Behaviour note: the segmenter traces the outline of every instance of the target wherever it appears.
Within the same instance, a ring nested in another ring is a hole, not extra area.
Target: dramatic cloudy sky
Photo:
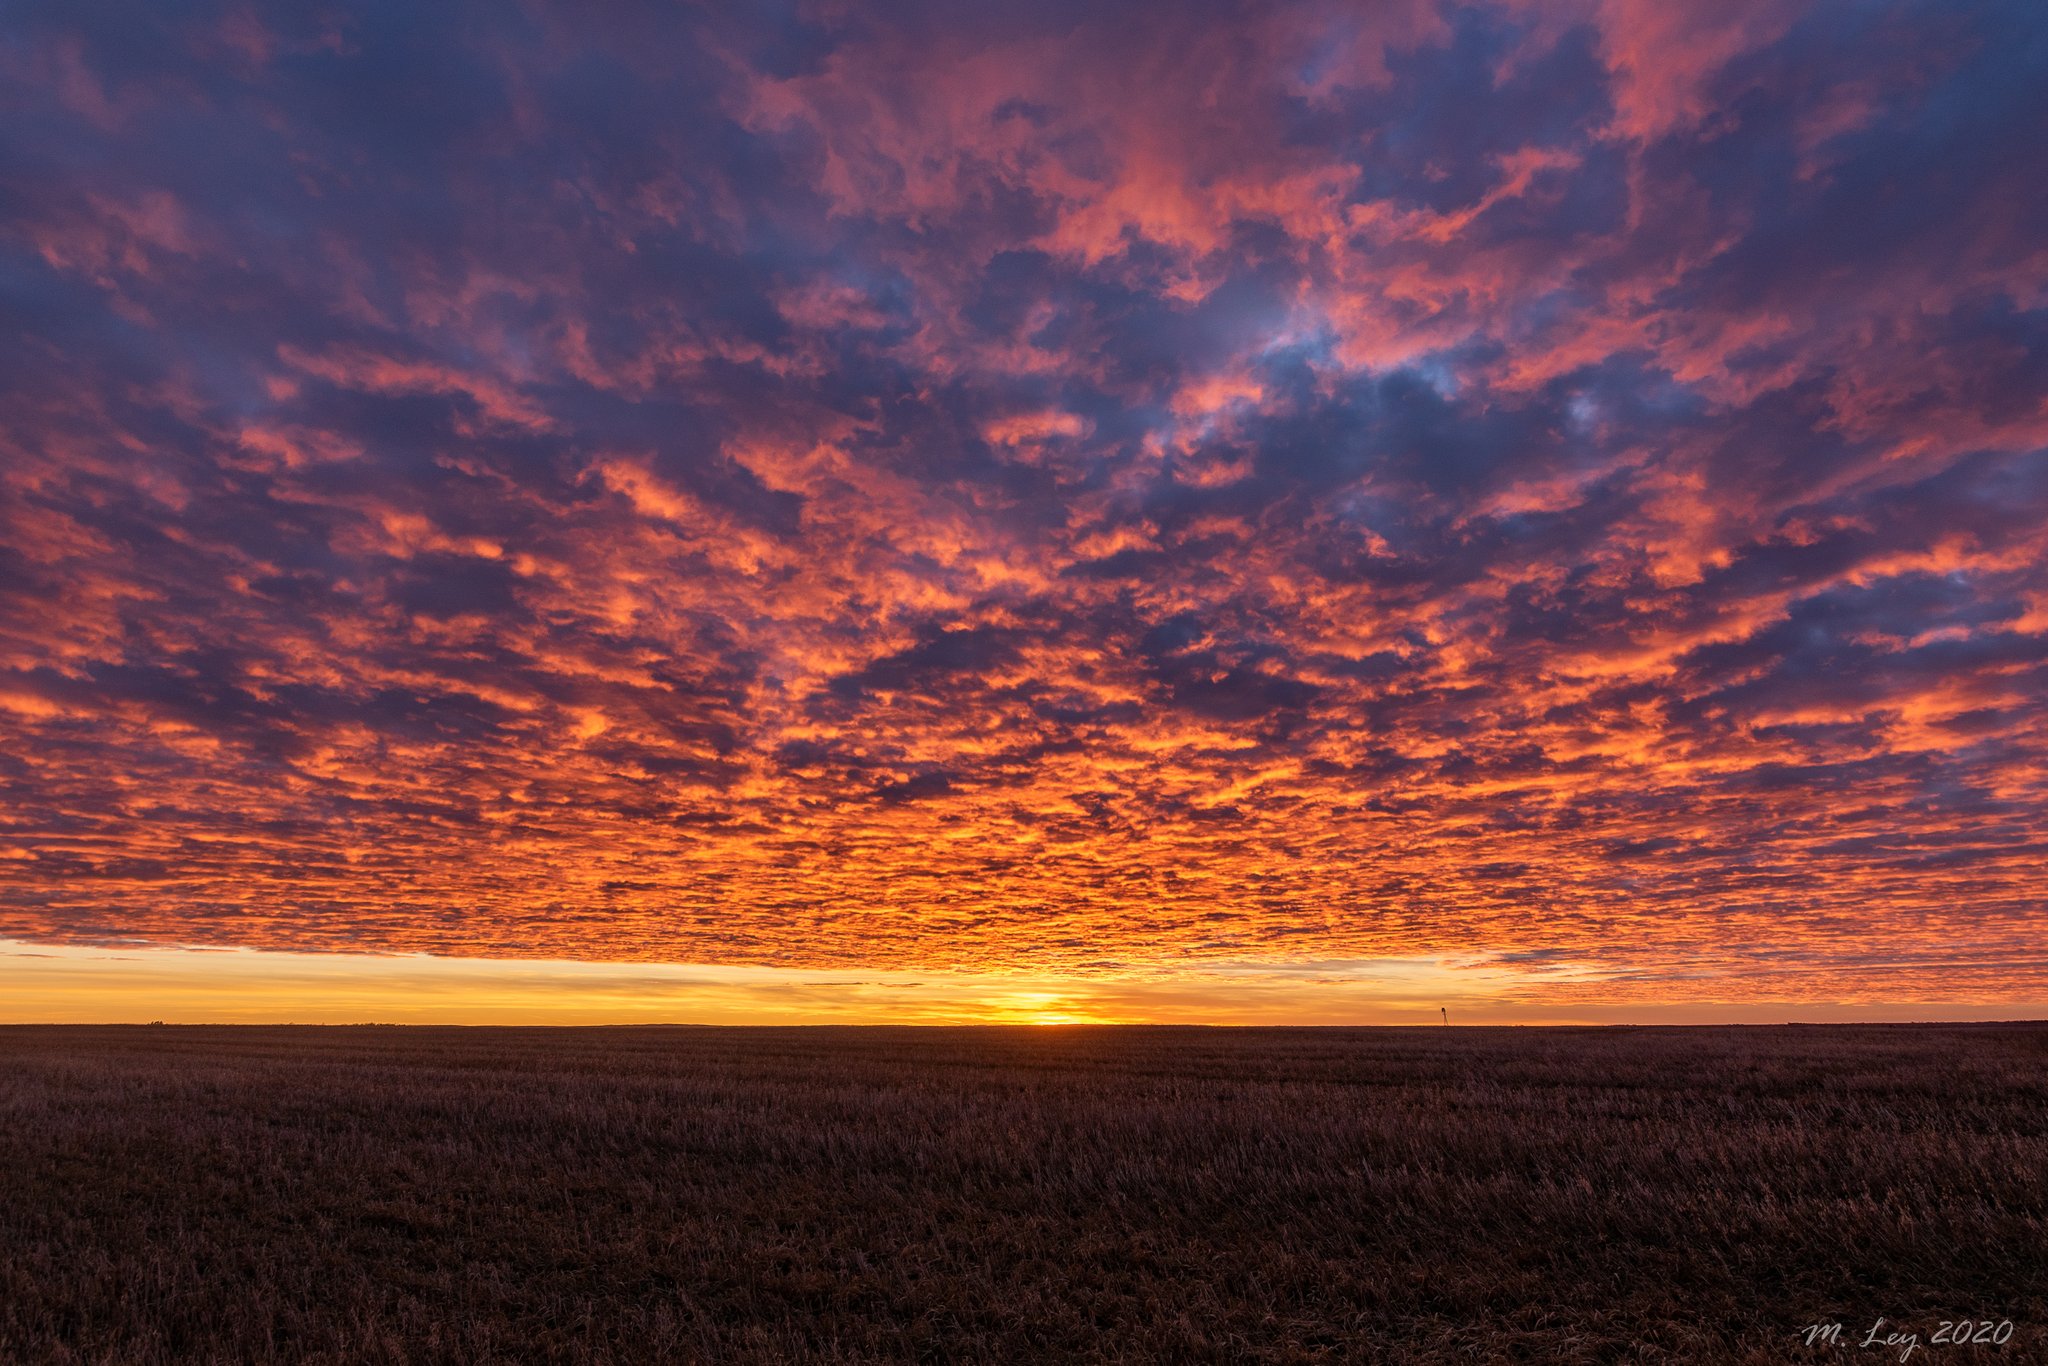
[[[2048,7],[2010,3],[988,4],[64,4],[9,4],[0,43],[0,937],[65,952],[109,942],[846,969],[1128,974],[1213,963],[1447,962],[1590,999],[2048,999],[2048,44]]]

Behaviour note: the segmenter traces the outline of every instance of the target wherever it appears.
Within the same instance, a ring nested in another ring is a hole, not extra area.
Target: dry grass
[[[1917,1026],[1683,1030],[451,1030],[419,1028],[0,1028],[0,1357],[10,1361],[978,1360],[1883,1361],[1897,1353],[1802,1347],[1805,1324],[1840,1320],[1853,1341],[1880,1315],[1927,1335],[1942,1318],[2012,1319],[2018,1330],[2004,1350],[1920,1348],[1913,1361],[2048,1360],[2048,1027]]]

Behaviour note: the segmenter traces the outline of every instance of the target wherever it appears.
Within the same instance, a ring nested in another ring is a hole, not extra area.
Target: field
[[[0,1360],[30,1362],[1373,1360],[1398,1361],[2048,1361],[2048,1026],[2012,1025],[1593,1030],[790,1029],[533,1029],[140,1027],[0,1029]],[[1933,1345],[1940,1323],[2009,1320],[2004,1347]],[[1877,1319],[1918,1343],[1860,1346]],[[1805,1345],[1809,1325],[1841,1323],[1839,1345]]]

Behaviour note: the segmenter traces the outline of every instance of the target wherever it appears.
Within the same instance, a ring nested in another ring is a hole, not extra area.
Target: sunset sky
[[[2048,997],[2048,5],[2012,3],[982,4],[124,4],[62,0],[0,14],[0,1019],[824,1019],[1619,1020],[2041,1015]]]

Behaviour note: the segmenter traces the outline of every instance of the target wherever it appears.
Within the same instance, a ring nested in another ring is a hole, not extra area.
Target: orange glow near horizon
[[[409,17],[178,5],[117,34],[56,6],[0,36],[0,935],[13,942],[0,1014],[270,1017],[303,979],[345,992],[318,1010],[547,1018],[1378,1020],[1449,1005],[1489,1019],[1736,1018],[1788,1009],[2012,1011],[2048,997],[2048,393],[2048,123],[2011,14],[1904,12],[1845,54],[1777,0],[1662,16],[1641,5],[1283,3],[1212,11],[714,7],[645,16],[452,0]]]
[[[2048,1004],[1958,998],[1911,1001],[1852,991],[1819,1000],[1797,982],[1760,987],[1752,999],[1616,1000],[1604,991],[1532,991],[1522,976],[1472,964],[1417,960],[1298,963],[1255,961],[1092,977],[1025,976],[934,971],[845,971],[558,960],[501,960],[148,947],[56,947],[0,941],[0,1023],[412,1023],[498,1025],[700,1024],[704,1025],[961,1024],[1432,1025],[1461,1025],[1677,1023],[2048,1018]]]

